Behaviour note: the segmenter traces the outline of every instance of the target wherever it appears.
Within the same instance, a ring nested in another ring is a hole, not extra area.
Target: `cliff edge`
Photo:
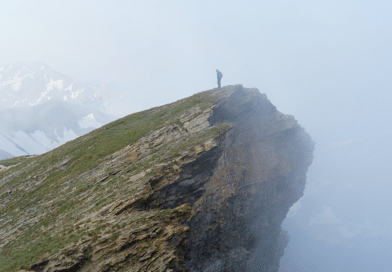
[[[104,126],[40,156],[13,159],[14,163],[2,160],[0,164],[9,166],[0,171],[0,271],[9,272],[28,270],[38,272],[157,271],[250,271],[256,267],[258,271],[278,271],[280,257],[287,242],[287,236],[280,226],[290,207],[302,196],[306,180],[306,172],[313,159],[314,142],[293,117],[280,113],[258,89],[246,89],[241,84],[202,92],[170,104],[127,116]]]

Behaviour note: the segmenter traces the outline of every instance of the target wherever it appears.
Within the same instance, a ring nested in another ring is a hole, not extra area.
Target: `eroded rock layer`
[[[237,85],[208,91],[180,101],[121,119],[84,136],[47,154],[25,159],[23,163],[7,168],[0,172],[0,197],[0,209],[5,215],[0,222],[0,270],[6,272],[21,269],[39,272],[151,271],[226,271],[278,271],[279,261],[288,238],[280,226],[289,209],[303,194],[307,170],[312,161],[314,144],[310,137],[292,116],[282,115],[258,89],[247,89]],[[105,156],[94,155],[108,143],[120,139],[121,143],[113,147],[114,152],[106,151]],[[89,158],[95,165],[87,164],[83,166],[81,158]],[[45,197],[42,192],[45,188],[57,188],[53,192],[48,189]],[[39,194],[44,201],[37,201],[33,194]],[[137,136],[134,131],[147,130]],[[29,229],[33,228],[41,233],[32,233]],[[22,220],[17,215],[24,214]]]

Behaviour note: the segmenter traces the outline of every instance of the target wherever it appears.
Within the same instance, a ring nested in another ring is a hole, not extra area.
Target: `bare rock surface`
[[[279,261],[288,238],[280,226],[290,206],[302,196],[306,180],[306,172],[312,161],[314,144],[309,136],[293,117],[281,114],[259,90],[236,85],[207,91],[173,103],[122,118],[45,154],[19,162],[12,167],[0,169],[0,271],[69,272],[124,271],[206,271],[229,272],[247,271],[251,261],[257,258],[261,271],[278,271]],[[262,248],[263,252],[257,256],[255,248]]]

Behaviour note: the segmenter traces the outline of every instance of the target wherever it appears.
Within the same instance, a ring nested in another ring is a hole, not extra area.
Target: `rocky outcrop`
[[[314,144],[309,136],[293,117],[281,114],[258,89],[247,89],[237,85],[209,91],[144,113],[131,125],[136,127],[141,117],[145,118],[144,127],[153,122],[148,116],[168,116],[163,123],[132,142],[105,157],[101,162],[77,174],[73,174],[75,155],[65,155],[72,145],[53,151],[51,163],[41,167],[39,156],[30,160],[23,168],[17,167],[0,172],[0,186],[11,188],[11,177],[26,175],[27,189],[21,185],[0,196],[2,201],[13,202],[19,194],[27,194],[24,190],[37,188],[49,179],[52,185],[61,179],[61,184],[55,185],[58,191],[45,201],[25,208],[39,210],[38,219],[24,217],[24,223],[10,216],[6,217],[7,227],[0,226],[0,247],[5,257],[0,257],[0,268],[7,258],[16,264],[12,266],[37,272],[106,271],[278,271],[280,256],[289,239],[280,226],[290,206],[302,196],[306,180],[306,172],[312,161]],[[41,231],[48,234],[26,241],[26,246],[13,244],[8,237],[27,236],[26,223],[29,219],[32,226],[48,217],[52,218],[51,223],[41,225]],[[111,129],[103,127],[96,135],[89,134],[73,145],[85,143],[85,149],[94,149],[100,142],[91,140]],[[57,248],[35,260],[31,251],[40,241]],[[32,262],[17,261],[14,251],[31,255]],[[68,201],[68,207],[60,208],[63,201]],[[118,135],[119,126],[111,128]],[[120,125],[129,119],[116,122]],[[35,172],[26,172],[29,167]],[[98,209],[92,209],[96,204]]]
[[[116,271],[122,268],[126,271],[170,271],[169,266],[185,269],[182,259],[178,257],[179,253],[179,249],[188,235],[189,227],[183,225],[184,221],[190,216],[190,209],[189,205],[184,205],[169,212],[147,216],[145,220],[149,224],[137,229],[125,227],[121,230],[121,235],[117,235],[109,234],[94,242],[90,239],[86,239],[82,241],[76,246],[66,249],[55,255],[49,256],[45,256],[30,267],[34,271]]]
[[[256,247],[263,248],[263,254],[258,253],[259,271],[270,271],[269,268],[279,263],[279,259],[274,258],[275,253],[273,249],[280,234],[280,226],[290,206],[302,196],[306,179],[306,171],[312,160],[313,143],[310,138],[296,122],[292,116],[284,116],[268,101],[264,95],[259,95],[256,91],[239,89],[215,109],[210,121],[212,125],[226,121],[232,122],[235,126],[225,135],[225,139],[220,146],[221,153],[214,168],[212,176],[204,186],[205,192],[193,207],[195,214],[190,221],[190,241],[186,246],[187,255],[186,264],[190,271],[247,271],[247,260],[252,258],[252,254]]]

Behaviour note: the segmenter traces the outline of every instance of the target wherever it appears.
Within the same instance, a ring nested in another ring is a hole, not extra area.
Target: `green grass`
[[[4,246],[0,252],[0,272],[13,272],[24,265],[32,264],[40,259],[44,253],[48,252],[52,254],[63,248],[68,244],[76,242],[87,231],[82,229],[78,225],[71,227],[78,220],[82,219],[82,215],[77,214],[77,210],[86,205],[90,205],[92,209],[99,209],[114,200],[114,195],[108,195],[105,187],[111,188],[128,180],[126,177],[111,176],[104,187],[95,183],[96,179],[78,181],[77,176],[94,166],[110,159],[109,155],[127,146],[132,144],[152,130],[171,124],[179,124],[179,118],[185,110],[197,106],[202,110],[212,106],[218,98],[211,96],[211,91],[196,94],[188,98],[163,106],[126,116],[65,144],[45,154],[31,158],[19,157],[1,161],[0,164],[7,166],[20,164],[5,171],[0,172],[0,180],[7,176],[8,181],[0,185],[0,193],[12,188],[12,194],[4,193],[0,194],[0,201],[9,200],[8,204],[0,206],[0,213],[6,218],[14,220],[0,226],[0,230],[14,223],[21,213],[28,218],[46,212],[45,216],[16,239]],[[229,124],[221,124],[182,143],[173,150],[168,151],[174,154],[180,150],[191,146],[212,135],[218,134],[229,128]],[[122,173],[132,169],[127,175],[132,175],[149,168],[161,158],[165,150],[161,149],[157,153],[146,159],[141,158],[126,169]],[[41,229],[53,226],[59,215],[66,215],[66,219],[63,223],[62,235],[58,234],[51,237],[43,233]],[[34,176],[38,176],[33,180],[42,180],[44,172],[46,176],[42,182],[29,190],[15,190],[18,186],[31,182]],[[91,232],[92,239],[96,241],[102,230],[103,226],[99,226]],[[70,159],[65,169],[60,171],[52,166],[56,164],[61,165],[65,158]],[[92,191],[100,197],[95,198],[94,203],[85,203]],[[43,210],[43,204],[54,199],[58,200]],[[123,194],[132,194],[138,190],[139,186]],[[164,216],[170,214],[171,209],[160,213]],[[139,218],[139,223],[145,223],[147,218]],[[68,190],[63,190],[65,186],[69,186]],[[70,189],[76,187],[75,192]],[[38,208],[37,212],[32,210]]]
[[[61,171],[54,170],[52,175],[48,178],[53,180],[61,176],[71,176],[82,172],[103,161],[105,157],[135,142],[150,131],[165,126],[166,121],[173,119],[173,123],[178,122],[178,118],[183,111],[197,105],[203,110],[211,106],[213,98],[209,97],[209,91],[196,94],[186,99],[181,102],[177,102],[126,116],[65,144],[47,153],[28,160],[37,162],[35,167],[24,173],[18,178],[25,178],[32,173],[39,172],[39,169],[44,169],[57,162],[61,162],[65,156],[71,156],[72,158],[65,170]],[[16,164],[15,159],[10,159],[2,162],[6,164]],[[5,173],[0,173],[0,180]]]
[[[25,156],[18,156],[20,157],[15,157],[8,159],[4,160],[0,160],[0,165],[7,166],[7,167],[10,166],[15,165],[19,163],[24,162],[27,160],[31,159],[33,159]]]
[[[112,234],[110,238],[110,240],[114,242],[116,239],[117,241],[118,236],[119,238],[119,234],[120,233],[116,232]]]
[[[80,237],[78,234],[72,234],[67,236],[61,235],[56,235],[52,237],[48,236],[43,236],[39,241],[29,242],[24,239],[18,239],[11,242],[6,248],[2,250],[2,256],[6,261],[0,262],[0,270],[5,272],[10,271],[14,271],[17,269],[28,269],[27,264],[32,264],[36,262],[46,253],[54,254],[58,252],[59,250],[72,243],[76,243]],[[34,232],[40,230],[35,227],[26,232],[34,238]],[[18,250],[12,251],[12,247],[16,248],[22,244],[23,246]]]

